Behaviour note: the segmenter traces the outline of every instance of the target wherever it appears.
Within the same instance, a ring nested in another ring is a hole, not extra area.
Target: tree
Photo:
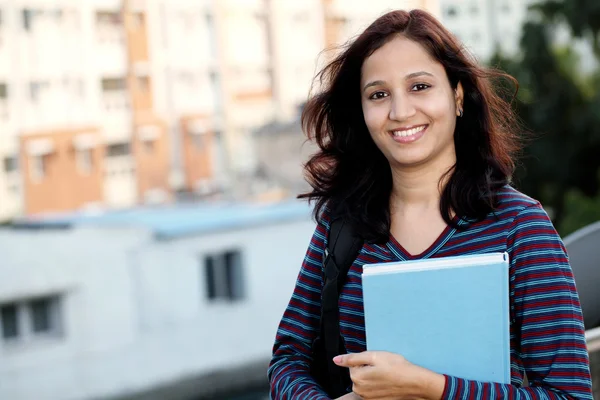
[[[521,42],[521,56],[513,59],[497,54],[491,61],[492,65],[498,66],[517,78],[521,88],[515,107],[526,128],[533,133],[533,141],[527,146],[515,177],[516,185],[525,192],[538,199],[551,211],[555,224],[560,228],[567,212],[567,193],[579,193],[586,198],[595,198],[600,188],[600,183],[597,178],[600,167],[600,116],[596,110],[600,109],[599,75],[584,77],[579,73],[577,55],[567,47],[557,48],[553,41],[550,21],[555,21],[562,15],[571,22],[589,23],[575,32],[592,36],[597,39],[600,28],[600,17],[596,20],[572,16],[571,3],[586,3],[589,11],[600,13],[599,1],[569,0],[562,2],[552,0],[530,9],[531,19],[524,24]],[[588,223],[593,221],[580,221]]]
[[[531,9],[541,12],[547,22],[554,23],[567,22],[574,37],[585,38],[590,40],[596,57],[600,59],[600,2],[597,0],[547,0],[547,1],[533,5]]]

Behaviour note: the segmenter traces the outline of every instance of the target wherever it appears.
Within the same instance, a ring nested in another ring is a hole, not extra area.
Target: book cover
[[[460,256],[364,265],[362,278],[367,350],[387,351],[400,354],[413,363],[436,372],[462,378],[485,382],[510,383],[510,357],[509,270],[508,253],[489,253],[487,254]]]

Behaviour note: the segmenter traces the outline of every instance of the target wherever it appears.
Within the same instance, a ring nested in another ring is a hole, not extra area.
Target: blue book
[[[510,369],[509,262],[507,253],[490,253],[484,254],[373,264],[363,266],[362,280],[367,349],[398,353],[412,363],[436,372],[462,378],[485,382],[510,384]]]

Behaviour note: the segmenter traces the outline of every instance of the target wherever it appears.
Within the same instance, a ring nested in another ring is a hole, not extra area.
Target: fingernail
[[[333,358],[333,362],[337,364],[341,363],[342,359],[342,356],[339,355]]]

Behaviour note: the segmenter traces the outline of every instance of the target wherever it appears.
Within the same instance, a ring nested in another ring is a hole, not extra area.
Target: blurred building
[[[440,19],[440,9],[439,0],[373,0],[369,1],[355,0],[322,0],[324,6],[326,45],[328,47],[343,43],[355,36],[368,26],[376,18],[386,12],[397,9],[403,9],[408,10],[416,8],[425,9]]]
[[[248,180],[259,168],[256,140],[252,132],[269,123],[288,123],[296,119],[299,107],[308,98],[314,76],[331,54],[325,50],[345,42],[383,13],[396,8],[426,8],[438,15],[437,0],[376,0],[371,2],[340,0],[227,0],[198,2],[192,6],[187,0],[146,2],[158,7],[156,25],[161,26],[164,35],[161,62],[157,62],[157,84],[162,92],[160,110],[172,124],[175,154],[183,154],[179,161],[176,155],[174,168],[188,190],[206,193],[221,187],[252,193],[257,191]],[[211,163],[203,163],[196,150],[200,148],[210,148]],[[210,169],[210,173],[202,174],[204,168]]]
[[[3,88],[5,112],[1,121],[0,153],[5,164],[0,182],[9,179],[8,184],[0,185],[0,215],[5,216],[19,212],[32,213],[67,210],[96,205],[125,206],[136,203],[139,199],[158,200],[169,196],[168,176],[170,167],[169,140],[165,120],[155,112],[147,23],[144,12],[133,8],[122,8],[120,2],[95,1],[73,2],[64,0],[49,3],[36,1],[14,1],[0,3],[1,21],[0,81]]]
[[[529,12],[529,7],[540,0],[440,0],[441,18],[443,24],[453,32],[479,61],[485,63],[498,51],[507,56],[511,57],[519,54],[523,26],[532,16]],[[581,73],[588,74],[598,68],[598,63],[593,51],[593,46],[589,38],[574,38],[566,23],[560,22],[551,27],[554,45],[571,48],[578,55],[580,63],[579,67]]]
[[[34,0],[0,1],[0,159],[0,220],[16,215],[102,207],[127,207],[142,202],[159,203],[172,200],[174,190],[205,194],[233,186],[232,178],[257,168],[251,131],[271,121],[285,122],[296,117],[298,106],[306,100],[315,73],[328,56],[319,54],[326,47],[345,42],[379,15],[394,8],[424,7],[439,15],[437,0],[302,0],[167,0],[56,0],[49,2]]]
[[[34,219],[22,221],[15,228],[0,228],[0,250],[3,255],[0,284],[0,398],[8,400],[173,399],[205,398],[219,391],[232,391],[254,386],[266,387],[266,370],[278,323],[292,293],[298,270],[315,227],[306,203],[293,201],[270,205],[244,204],[216,204],[146,207],[95,214],[75,213],[44,220]]]
[[[255,168],[255,148],[251,134],[252,130],[273,120],[288,120],[295,117],[299,105],[306,100],[311,79],[315,71],[315,60],[324,43],[321,0],[292,1],[238,0],[194,2],[170,1],[147,2],[155,6],[155,23],[162,28],[155,33],[162,33],[162,49],[155,67],[157,78],[157,89],[161,91],[159,110],[171,123],[176,154],[174,169],[188,190],[207,193],[219,186],[234,186],[232,178]]]
[[[483,62],[489,60],[497,48],[508,55],[513,55],[518,52],[522,25],[526,18],[528,6],[538,0],[440,0],[441,14],[441,19],[445,26],[453,32],[466,46],[469,50]]]

